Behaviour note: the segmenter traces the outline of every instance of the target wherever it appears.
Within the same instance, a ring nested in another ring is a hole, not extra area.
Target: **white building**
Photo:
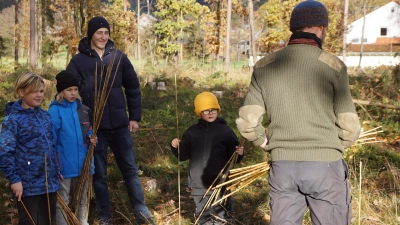
[[[399,42],[395,39],[400,39],[400,0],[395,0],[385,5],[366,15],[365,19],[364,36],[364,44],[390,44],[394,42],[392,41]],[[360,44],[362,35],[362,29],[364,21],[364,17],[363,17],[351,23],[348,27],[349,31],[347,35],[347,40],[346,40],[348,44]]]
[[[157,18],[153,17],[152,15],[146,14],[142,14],[139,18],[139,25],[142,30],[143,28],[151,26],[152,23],[157,21]]]

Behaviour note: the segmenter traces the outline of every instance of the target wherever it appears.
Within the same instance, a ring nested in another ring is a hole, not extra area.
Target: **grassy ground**
[[[166,67],[148,68],[140,74],[143,98],[143,119],[140,124],[141,128],[134,136],[136,161],[141,172],[140,176],[145,192],[146,202],[157,224],[193,224],[194,205],[187,189],[187,162],[178,163],[177,159],[171,154],[169,146],[171,139],[182,134],[185,129],[197,121],[193,111],[193,98],[201,91],[223,91],[223,96],[219,98],[222,109],[221,115],[235,131],[239,135],[235,127],[235,120],[250,79],[250,72],[241,68],[228,74],[216,71],[204,70],[197,66],[185,65],[177,69]],[[397,110],[371,106],[356,105],[363,127],[367,130],[382,125],[384,132],[377,137],[382,143],[363,145],[347,149],[345,156],[349,166],[353,200],[352,205],[353,211],[352,224],[400,224],[400,217],[398,213],[399,197],[400,156],[398,150],[399,114]],[[233,196],[235,212],[233,216],[236,224],[269,224],[268,187],[267,174]],[[366,71],[368,75],[351,76],[352,93],[354,98],[378,101],[399,106],[397,90],[396,75],[390,68],[380,68],[372,71]],[[114,224],[136,224],[128,198],[123,179],[110,152],[108,172]],[[15,200],[11,198],[9,183],[1,173],[0,178],[0,224],[16,224],[17,213],[15,207]],[[238,167],[248,166],[268,160],[268,155],[258,148],[245,141],[245,158]],[[0,76],[0,99],[3,104],[13,87],[11,80],[12,75],[4,74]],[[53,95],[55,70],[42,71],[52,88],[47,89],[45,109]],[[145,84],[151,82],[166,82],[167,91],[158,91]],[[93,198],[92,200],[89,220],[90,224],[97,224]],[[311,224],[308,211],[302,224]],[[176,102],[175,75],[178,83]],[[195,83],[186,81],[183,77],[190,77]]]

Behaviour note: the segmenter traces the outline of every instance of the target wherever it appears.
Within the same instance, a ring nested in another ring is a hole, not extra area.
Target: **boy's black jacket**
[[[225,120],[221,118],[217,118],[214,122],[208,122],[202,119],[199,119],[197,124],[193,125],[186,130],[183,135],[180,144],[180,161],[190,160],[188,173],[189,187],[193,189],[207,189],[212,183],[235,151],[235,147],[239,145],[239,142],[237,137],[233,131],[227,124]],[[171,146],[172,151],[175,156],[178,157],[178,149]],[[238,157],[237,162],[240,162],[244,155]]]

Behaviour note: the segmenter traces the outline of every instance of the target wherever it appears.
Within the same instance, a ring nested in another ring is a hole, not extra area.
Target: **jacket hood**
[[[12,106],[13,106],[15,102],[9,102],[7,103],[6,103],[5,107],[6,113],[6,115],[9,115],[12,111]]]
[[[78,47],[79,52],[84,54],[91,55],[95,54],[97,55],[96,51],[90,47],[90,39],[87,37],[85,37],[80,40]],[[113,41],[109,39],[105,47],[104,55],[109,54],[114,48],[114,43]]]

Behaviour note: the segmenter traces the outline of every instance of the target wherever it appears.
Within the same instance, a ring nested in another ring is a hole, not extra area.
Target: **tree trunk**
[[[72,48],[70,46],[71,42],[72,41],[68,39],[67,42],[68,43],[67,46],[66,64],[65,68],[66,67],[67,67],[69,63],[70,60],[69,59],[71,54],[73,54],[72,52]],[[69,13],[66,16],[67,22],[66,27],[67,25],[67,30],[69,28],[71,19],[71,14]],[[71,11],[70,6],[71,5],[67,3],[66,5],[67,7],[67,12],[69,12]]]
[[[225,72],[226,74],[229,73],[230,61],[230,39],[231,21],[232,2],[231,0],[228,0],[227,11],[227,19],[226,23],[227,25],[226,29],[225,54],[225,63],[224,61],[225,68]]]
[[[30,65],[32,69],[35,69],[37,65],[37,58],[36,39],[37,35],[35,34],[37,33],[36,28],[36,1],[34,0],[30,0]]]
[[[254,19],[253,4],[252,0],[249,0],[248,3],[249,11],[250,35],[250,45],[253,58],[253,65],[250,65],[253,67],[257,61],[257,55],[255,41],[255,34]]]
[[[18,65],[19,63],[19,35],[20,37],[18,25],[19,23],[18,17],[19,5],[19,1],[17,0],[15,0],[15,21],[14,40],[15,44],[14,51],[14,57],[15,65]]]
[[[180,41],[180,46],[179,61],[181,65],[183,62],[183,31],[182,24],[183,20],[182,9],[181,10],[181,25],[180,32],[181,36]]]
[[[140,14],[140,0],[137,0],[137,12],[138,10],[137,17],[137,47],[138,55],[137,53],[138,59],[138,67],[139,67],[136,71],[139,77],[140,70],[141,56],[140,48],[141,50],[140,42],[141,44],[140,37],[140,18],[139,20]]]
[[[366,16],[366,5],[368,1],[369,0],[364,0],[363,9],[363,22],[361,38],[360,51],[360,56],[359,61],[358,68],[359,70],[361,66],[361,62],[363,53],[364,35],[365,24]]]
[[[342,54],[343,62],[346,63],[346,59],[347,45],[347,33],[348,29],[347,28],[348,12],[349,4],[349,0],[345,0],[344,17],[343,24],[344,28],[343,39],[343,49]]]

